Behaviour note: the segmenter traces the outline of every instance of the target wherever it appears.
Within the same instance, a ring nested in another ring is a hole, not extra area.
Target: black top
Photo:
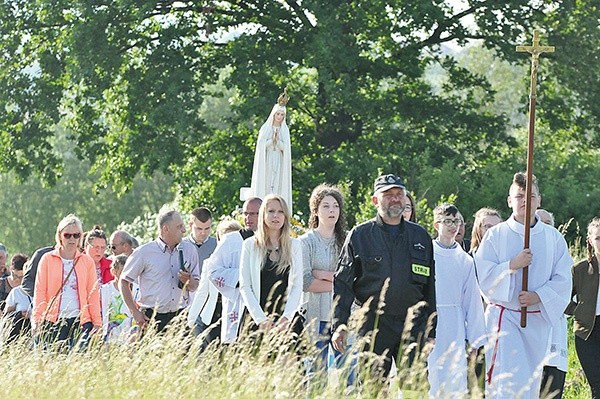
[[[12,288],[9,283],[8,281],[8,277],[4,276],[0,277],[0,310],[4,310],[7,297]]]
[[[376,316],[384,285],[389,281],[389,287],[383,296],[383,313],[404,320],[410,307],[420,302],[425,303],[425,309],[418,314],[419,320],[413,320],[416,330],[425,331],[428,318],[436,309],[433,250],[431,238],[423,227],[403,219],[399,225],[395,226],[386,225],[378,214],[377,218],[355,227],[348,235],[342,250],[338,267],[334,281],[334,295],[338,303],[334,311],[334,327],[347,323],[351,306],[354,301],[361,305],[371,300],[368,316]]]
[[[26,294],[33,298],[34,293],[34,289],[37,270],[39,263],[43,255],[53,250],[54,248],[53,246],[50,246],[37,249],[29,260],[24,266],[24,276],[22,282],[22,287]]]
[[[261,270],[260,295],[260,305],[264,312],[268,315],[274,314],[278,316],[282,315],[284,310],[288,285],[289,268],[286,268],[282,273],[278,273],[277,268],[278,267],[269,257],[268,253]]]
[[[247,229],[243,229],[239,231],[239,232],[243,239],[244,240],[253,236],[254,235],[254,231]]]

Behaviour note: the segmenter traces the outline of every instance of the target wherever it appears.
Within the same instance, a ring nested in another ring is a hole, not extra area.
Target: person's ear
[[[510,195],[508,196],[507,197],[507,204],[509,208],[512,208],[512,203]]]
[[[377,196],[373,195],[372,197],[372,201],[373,205],[377,206],[378,204],[378,200]]]

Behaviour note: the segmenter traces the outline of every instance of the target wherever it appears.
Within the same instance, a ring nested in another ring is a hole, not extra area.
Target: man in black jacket
[[[386,354],[380,371],[386,377],[391,368],[391,358],[399,356],[402,334],[405,328],[409,334],[408,342],[421,345],[425,339],[434,337],[435,323],[427,323],[435,310],[435,290],[432,240],[423,227],[403,219],[402,214],[407,200],[405,185],[399,177],[389,174],[377,178],[374,185],[373,203],[377,208],[377,217],[356,227],[349,233],[343,248],[334,281],[334,297],[337,302],[334,313],[332,344],[337,351],[344,352],[346,348],[347,325],[353,301],[360,306],[366,305],[366,313],[357,332],[362,337],[371,332],[376,332],[372,349],[378,355]],[[414,350],[408,355],[410,363],[416,354]]]

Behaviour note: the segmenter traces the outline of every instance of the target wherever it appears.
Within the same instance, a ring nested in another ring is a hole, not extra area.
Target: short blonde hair
[[[217,239],[220,240],[225,234],[241,230],[242,228],[241,224],[237,221],[233,219],[226,219],[219,222],[217,226],[216,231]]]
[[[77,216],[73,214],[69,214],[62,219],[58,224],[56,231],[55,239],[57,246],[61,247],[61,232],[69,226],[72,225],[76,225],[81,233],[83,233],[83,228],[81,220]]]

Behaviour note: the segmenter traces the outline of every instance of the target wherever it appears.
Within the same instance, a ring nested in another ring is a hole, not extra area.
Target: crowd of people
[[[378,216],[347,231],[344,197],[336,186],[321,184],[310,195],[308,231],[297,238],[292,236],[288,201],[276,194],[248,198],[242,205],[243,224],[227,219],[214,226],[211,210],[197,207],[185,219],[177,210],[162,211],[157,217],[158,237],[141,245],[126,231],[115,231],[109,237],[98,225],[85,233],[81,220],[73,214],[65,216],[57,225],[54,245],[38,249],[30,258],[23,254],[14,254],[7,269],[8,250],[0,244],[0,266],[6,269],[0,281],[0,296],[5,322],[6,339],[11,341],[22,335],[34,336],[36,345],[81,348],[92,335],[100,334],[108,345],[125,344],[141,337],[152,327],[159,335],[176,325],[172,320],[185,318],[189,333],[201,341],[201,348],[234,343],[241,334],[287,334],[292,338],[304,333],[316,352],[312,368],[338,367],[350,350],[349,338],[362,343],[351,351],[374,353],[379,361],[368,365],[383,382],[401,359],[410,368],[423,350],[428,350],[427,367],[431,397],[463,397],[481,384],[469,384],[468,369],[471,364],[485,383],[486,397],[538,397],[545,391],[561,397],[567,369],[567,325],[565,312],[574,316],[575,346],[594,398],[600,396],[600,373],[596,366],[600,337],[595,322],[600,315],[598,257],[600,253],[600,219],[591,220],[587,234],[588,258],[575,264],[550,212],[540,210],[541,196],[537,181],[517,172],[509,187],[507,201],[511,214],[505,221],[495,208],[481,208],[474,216],[471,240],[465,239],[465,218],[454,204],[442,203],[433,210],[435,239],[418,223],[416,203],[400,177],[392,174],[379,176],[374,183],[372,201]],[[525,221],[529,219],[530,245],[524,250]],[[522,268],[529,267],[528,288],[523,288]],[[523,307],[526,311],[527,327],[520,327]],[[354,327],[349,321],[359,312],[362,316]],[[526,198],[526,184],[531,184],[531,198]]]

